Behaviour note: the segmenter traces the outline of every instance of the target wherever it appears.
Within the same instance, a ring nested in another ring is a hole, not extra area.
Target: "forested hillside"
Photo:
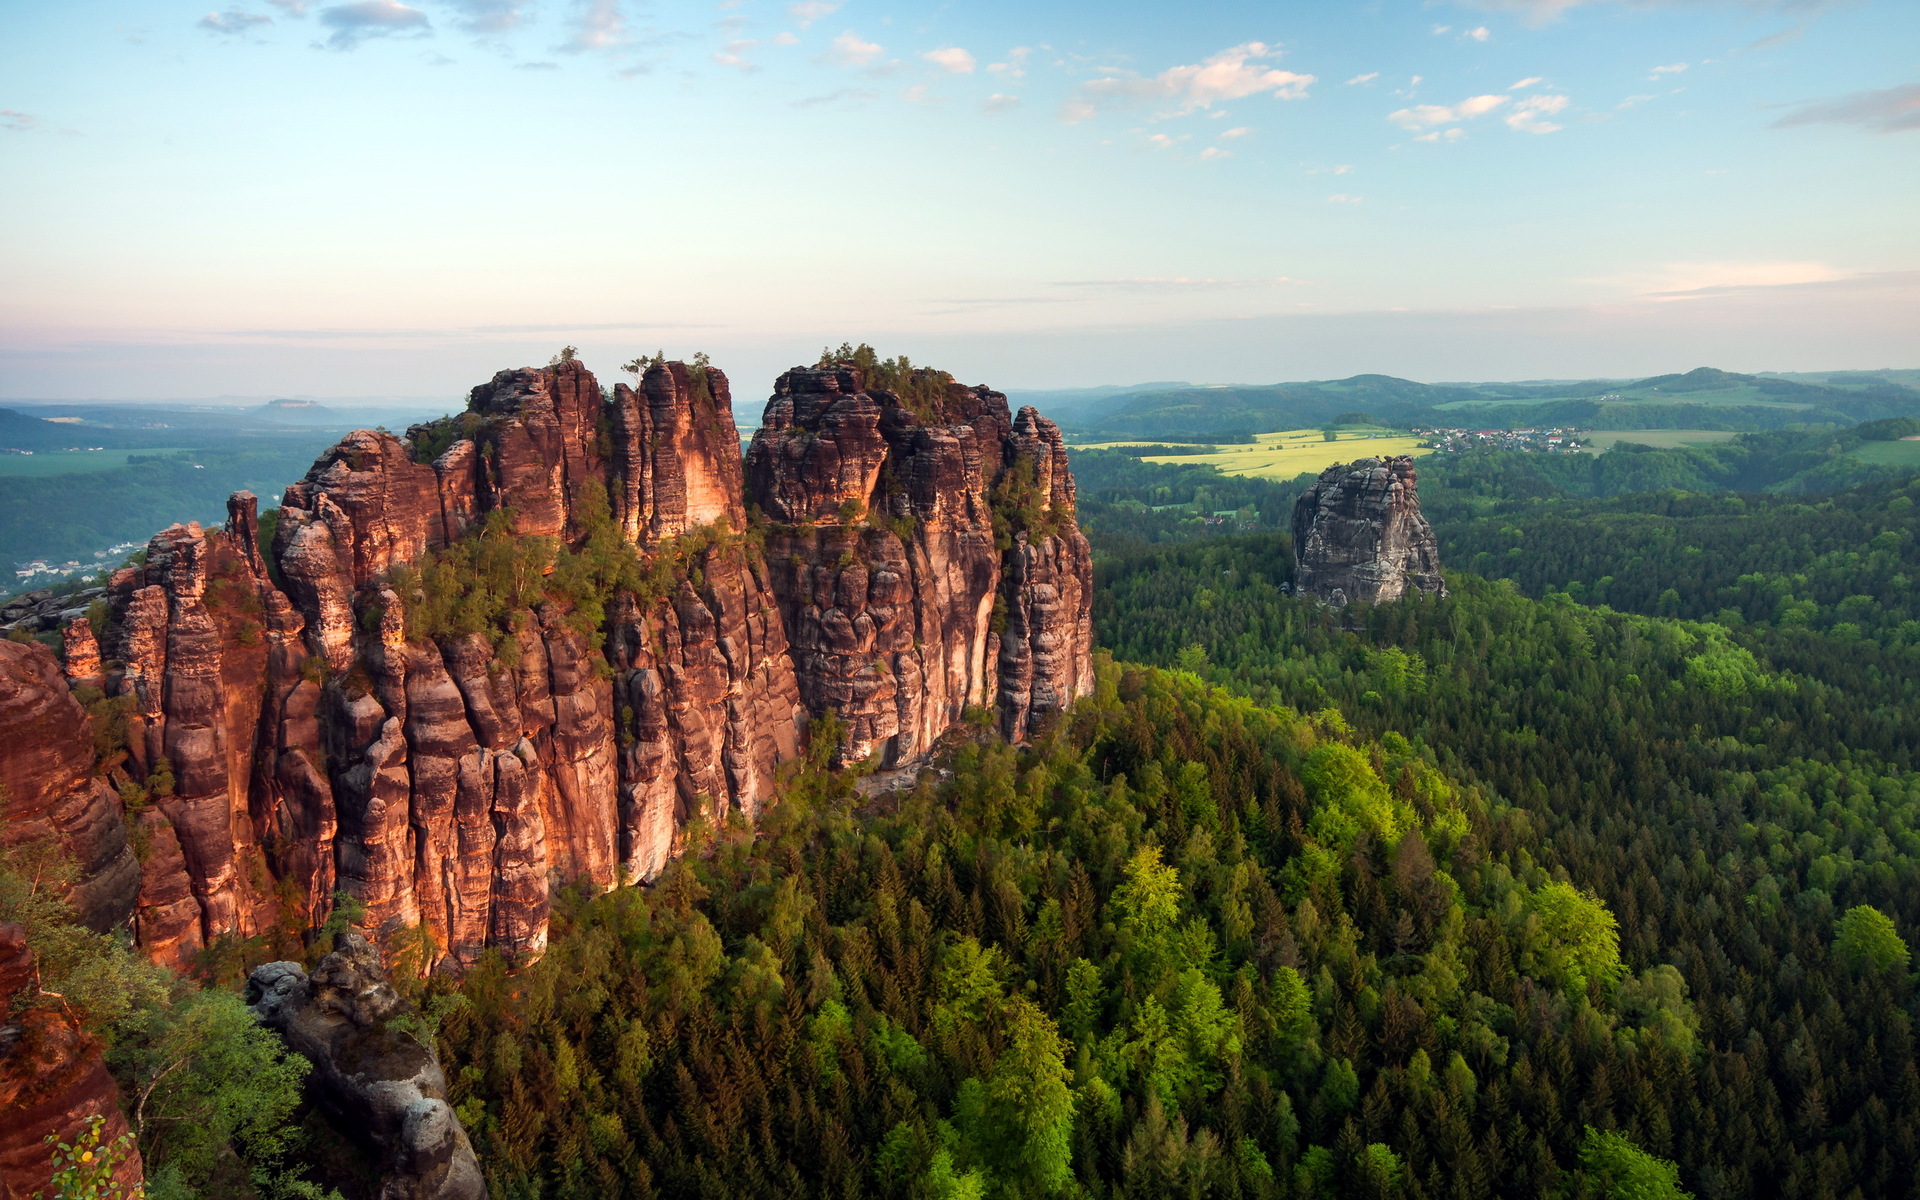
[[[711,829],[656,887],[574,903],[544,960],[515,978],[494,961],[438,1003],[460,1103],[498,1196],[1402,1196],[1607,1194],[1613,1180],[1663,1177],[1656,1155],[1687,1152],[1700,1018],[1672,966],[1622,964],[1613,919],[1593,897],[1538,865],[1534,820],[1477,788],[1458,786],[1403,737],[1354,735],[1334,709],[1310,718],[1213,692],[1191,676],[1106,664],[1096,693],[1027,752],[992,741],[959,748],[948,781],[864,805],[849,778],[805,769],[753,838],[744,828]]]
[[[1910,1195],[1920,1139],[1920,1088],[1911,1029],[1915,994],[1904,947],[1888,940],[1882,971],[1856,943],[1873,907],[1909,933],[1920,918],[1920,776],[1912,771],[1919,731],[1905,634],[1905,576],[1915,568],[1908,490],[1871,489],[1817,505],[1730,498],[1668,499],[1698,514],[1692,523],[1633,512],[1630,501],[1584,509],[1544,503],[1471,522],[1468,536],[1500,550],[1454,551],[1448,523],[1437,522],[1443,552],[1488,571],[1512,564],[1544,597],[1532,600],[1510,584],[1454,575],[1451,597],[1338,615],[1284,595],[1292,560],[1285,536],[1241,539],[1141,556],[1111,568],[1097,611],[1101,640],[1125,659],[1182,665],[1264,702],[1338,706],[1364,735],[1405,734],[1457,777],[1475,781],[1524,811],[1528,857],[1596,892],[1620,921],[1622,956],[1632,970],[1674,966],[1699,1016],[1697,1055],[1650,1101],[1669,1123],[1683,1178],[1701,1196]],[[1588,608],[1540,581],[1648,595],[1650,610],[1714,612],[1720,623]],[[1733,514],[1758,502],[1758,519],[1741,526]]]

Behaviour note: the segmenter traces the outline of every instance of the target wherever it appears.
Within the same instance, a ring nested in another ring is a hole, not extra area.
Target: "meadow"
[[[1142,461],[1155,464],[1203,465],[1214,467],[1225,474],[1284,480],[1320,471],[1329,466],[1367,456],[1421,455],[1430,453],[1418,439],[1389,429],[1342,429],[1331,443],[1320,429],[1303,429],[1257,434],[1253,443],[1224,445],[1207,455],[1145,456]],[[1073,448],[1078,449],[1120,449],[1145,445],[1178,445],[1165,439],[1102,442]]]
[[[1647,429],[1643,430],[1593,431],[1588,437],[1590,449],[1595,453],[1603,453],[1622,442],[1651,446],[1662,449],[1673,449],[1724,442],[1735,436],[1731,431],[1684,429]]]

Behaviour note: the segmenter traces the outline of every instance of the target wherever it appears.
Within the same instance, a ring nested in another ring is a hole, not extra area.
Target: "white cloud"
[[[930,96],[928,87],[923,84],[916,84],[903,89],[900,94],[900,98],[908,103],[921,104],[943,103],[945,98]]]
[[[30,114],[10,109],[0,109],[0,126],[11,132],[34,132],[40,127],[39,119]]]
[[[1019,97],[1000,93],[995,93],[987,97],[983,104],[984,110],[990,113],[996,113],[1009,111],[1019,106],[1021,102]]]
[[[1537,94],[1522,99],[1514,110],[1505,116],[1504,121],[1510,128],[1520,132],[1543,134],[1559,131],[1563,126],[1545,119],[1564,110],[1569,101],[1564,95]]]
[[[266,0],[267,3],[293,17],[303,17],[309,8],[313,7],[313,0]]]
[[[846,66],[855,67],[867,66],[875,62],[885,51],[880,44],[864,41],[849,30],[836,37],[831,44],[829,55],[832,60]]]
[[[801,28],[806,28],[816,21],[830,15],[842,7],[842,0],[802,0],[802,2],[790,4],[787,10],[788,14],[800,24]]]
[[[1181,114],[1218,103],[1270,92],[1277,99],[1302,99],[1315,76],[1283,70],[1262,61],[1278,57],[1279,48],[1252,41],[1222,51],[1197,64],[1176,66],[1149,78],[1116,74],[1082,84],[1075,99],[1062,110],[1063,120],[1085,120],[1100,104],[1171,99],[1178,102]]]
[[[581,8],[574,22],[574,33],[559,49],[572,53],[615,49],[627,43],[626,19],[618,0],[582,0]]]
[[[1249,135],[1252,131],[1251,127],[1242,126],[1228,129],[1218,135],[1220,140],[1238,139]]]
[[[1327,196],[1327,202],[1350,205],[1358,205],[1364,202],[1362,197],[1341,193],[1337,193]]]
[[[1716,291],[1832,282],[1849,278],[1850,273],[1824,262],[1807,261],[1736,262],[1714,261],[1669,264],[1650,275],[1627,281],[1654,298],[1685,299],[1690,294]]]
[[[945,47],[923,53],[921,57],[949,72],[964,74],[973,72],[977,62],[971,53],[961,47]]]
[[[1512,91],[1534,86],[1543,82],[1543,77],[1534,76],[1522,79],[1511,85],[1507,90]]]
[[[755,65],[745,57],[746,52],[759,45],[758,39],[736,39],[726,43],[723,48],[712,55],[713,61],[720,65],[748,72],[756,69]]]
[[[1468,32],[1466,36],[1478,42],[1486,42],[1490,36],[1490,30],[1485,26],[1480,26]]]
[[[1444,130],[1436,130],[1414,137],[1415,141],[1432,143],[1457,141],[1465,136],[1465,131],[1457,127],[1452,127]]]
[[[1232,156],[1232,152],[1216,146],[1210,146],[1202,150],[1198,157],[1203,161],[1222,159]]]
[[[783,31],[774,36],[771,40],[771,44],[776,46],[787,47],[799,44],[800,40],[794,33]]]
[[[1776,122],[1774,128],[1783,128],[1815,123],[1853,124],[1880,133],[1920,130],[1920,83],[1892,88],[1862,92],[1806,106]]]
[[[273,23],[270,16],[245,12],[236,6],[223,12],[210,12],[195,22],[199,27],[221,34],[240,34],[256,26]]]
[[[463,29],[478,33],[500,33],[516,28],[526,23],[532,6],[531,0],[446,0],[466,15],[460,24]]]
[[[1442,24],[1433,26],[1432,33],[1435,36],[1443,35],[1451,31],[1452,27],[1451,25]]]
[[[1684,72],[1688,69],[1688,64],[1683,62],[1666,65],[1656,66],[1651,69],[1650,79],[1655,79],[1662,75],[1676,74]]]
[[[1191,134],[1170,135],[1163,133],[1156,133],[1147,137],[1147,143],[1156,149],[1169,149],[1180,142],[1190,140]]]
[[[1390,113],[1387,119],[1412,132],[1432,127],[1452,124],[1484,115],[1508,103],[1509,97],[1495,94],[1486,94],[1466,99],[1455,105],[1416,105]]]
[[[1005,61],[989,64],[986,69],[989,73],[1006,75],[1010,78],[1024,78],[1027,61],[1032,52],[1032,47],[1014,47],[1009,51]]]
[[[1376,71],[1354,76],[1344,82],[1349,86],[1367,84],[1378,78],[1380,73]]]
[[[358,2],[328,7],[320,12],[320,21],[334,30],[327,44],[338,50],[351,49],[367,38],[409,33],[424,35],[432,31],[426,13],[393,0],[358,0]]]

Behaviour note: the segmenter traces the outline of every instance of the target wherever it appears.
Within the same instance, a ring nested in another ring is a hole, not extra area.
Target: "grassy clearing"
[[[1648,430],[1594,431],[1589,435],[1591,452],[1602,453],[1619,443],[1626,442],[1668,449],[1711,444],[1726,441],[1737,435],[1733,432],[1727,431],[1680,429],[1646,429]]]
[[[1902,440],[1866,443],[1851,453],[1853,458],[1873,464],[1920,468],[1920,441]]]
[[[42,450],[30,455],[0,454],[0,477],[25,478],[39,478],[59,475],[97,473],[128,467],[128,454],[146,457],[178,453],[182,448],[156,448],[131,450],[116,449],[70,451],[56,450]]]
[[[1340,431],[1337,442],[1328,442],[1319,428],[1257,434],[1255,443],[1223,446],[1212,454],[1181,456],[1146,456],[1142,462],[1212,466],[1227,474],[1286,480],[1305,473],[1316,473],[1334,464],[1371,456],[1418,455],[1428,453],[1415,438],[1384,429],[1349,429]],[[1075,449],[1094,449],[1177,444],[1164,438],[1097,443]]]

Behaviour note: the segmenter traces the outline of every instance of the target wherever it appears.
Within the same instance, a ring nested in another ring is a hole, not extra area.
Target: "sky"
[[[569,343],[606,379],[637,354],[710,352],[745,401],[764,395],[776,372],[849,339],[1004,388],[1066,387],[1162,380],[1269,382],[1380,372],[1429,381],[1632,376],[1710,365],[1749,372],[1920,366],[1920,11],[1912,0],[1455,0],[1289,3],[546,0],[144,0],[0,1],[0,398],[150,398],[224,395],[457,396],[498,369],[541,362]]]

